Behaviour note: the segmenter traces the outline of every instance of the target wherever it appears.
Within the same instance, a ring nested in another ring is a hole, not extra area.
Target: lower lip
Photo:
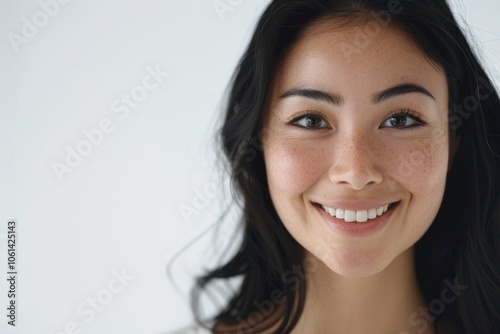
[[[359,237],[362,236],[367,236],[375,234],[386,226],[395,209],[399,203],[394,203],[384,214],[374,219],[370,219],[365,222],[360,223],[354,222],[347,222],[342,219],[340,219],[333,217],[323,210],[319,204],[314,205],[321,215],[323,219],[331,229],[346,235]]]

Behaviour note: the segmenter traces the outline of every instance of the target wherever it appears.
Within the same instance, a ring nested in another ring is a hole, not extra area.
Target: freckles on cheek
[[[397,159],[393,159],[397,167],[396,172],[399,180],[404,180],[404,184],[411,184],[414,191],[418,193],[429,191],[429,185],[440,187],[445,182],[448,150],[447,146],[437,142],[430,138],[426,139],[422,139],[417,142],[402,148],[396,150]]]
[[[266,165],[269,181],[269,186],[276,191],[285,192],[289,195],[301,193],[305,191],[315,183],[321,176],[323,169],[322,165],[325,165],[324,150],[318,147],[304,143],[299,143],[293,140],[278,141],[271,145],[265,154]]]

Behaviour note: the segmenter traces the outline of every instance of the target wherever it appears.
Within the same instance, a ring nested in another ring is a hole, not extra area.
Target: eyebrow
[[[393,97],[411,93],[421,93],[435,100],[434,96],[425,88],[415,83],[403,83],[386,89],[378,93],[372,97],[372,103],[379,103]],[[303,88],[299,89],[292,89],[279,96],[279,98],[284,98],[292,96],[299,96],[324,102],[335,105],[342,105],[343,101],[342,97],[336,94],[331,94],[323,91],[312,89]]]
[[[395,96],[411,93],[420,93],[425,95],[435,100],[434,96],[426,89],[418,84],[410,83],[403,83],[387,89],[377,94],[373,98],[373,102],[376,103],[381,102]]]
[[[292,96],[299,96],[324,102],[335,105],[340,105],[344,102],[341,97],[335,94],[330,94],[322,91],[311,89],[292,89],[279,96],[279,98],[284,98]]]

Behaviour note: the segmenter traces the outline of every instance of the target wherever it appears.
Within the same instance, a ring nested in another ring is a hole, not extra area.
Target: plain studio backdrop
[[[16,1],[1,0],[0,5],[0,76],[0,278],[1,333],[161,333],[185,326],[193,321],[189,306],[189,292],[194,276],[232,252],[223,247],[239,238],[232,236],[236,226],[236,213],[232,212],[219,228],[214,227],[228,197],[227,181],[217,167],[214,134],[218,125],[225,90],[231,74],[249,39],[258,17],[269,0],[191,0],[94,1],[64,0]],[[496,0],[457,0],[452,3],[462,22],[466,21],[469,36],[480,50],[480,55],[497,83],[500,77],[500,26],[498,22],[500,3]],[[17,222],[16,265],[16,327],[8,325],[7,226],[9,219]],[[211,311],[223,304],[220,300]]]

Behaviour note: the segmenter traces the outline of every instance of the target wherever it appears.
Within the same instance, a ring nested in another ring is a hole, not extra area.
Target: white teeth
[[[368,215],[366,210],[359,210],[361,211],[356,211],[356,221],[359,222],[366,222],[368,219]]]
[[[344,220],[347,222],[352,222],[356,220],[356,211],[349,210],[345,210],[345,216]]]
[[[335,216],[335,212],[336,210],[332,208],[327,208],[328,211],[331,216]]]
[[[370,210],[352,210],[336,209],[327,207],[322,205],[323,209],[332,216],[339,219],[343,219],[347,222],[365,222],[370,219],[374,219],[378,216],[380,216],[388,210],[388,205],[383,206],[378,208],[368,209]]]

